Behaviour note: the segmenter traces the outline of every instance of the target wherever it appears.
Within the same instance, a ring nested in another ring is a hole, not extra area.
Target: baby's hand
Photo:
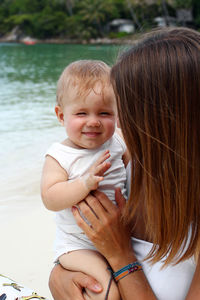
[[[92,166],[89,170],[82,178],[85,184],[87,189],[88,189],[88,193],[92,190],[96,190],[98,187],[99,182],[103,180],[104,178],[103,176],[106,171],[110,168],[111,164],[110,162],[106,162],[106,161],[110,156],[109,150],[106,150],[98,159]]]

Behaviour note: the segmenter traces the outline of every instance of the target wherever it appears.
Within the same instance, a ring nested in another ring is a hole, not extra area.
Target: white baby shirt
[[[108,196],[110,200],[115,201],[115,188],[117,187],[121,188],[122,193],[126,198],[126,191],[125,187],[126,183],[126,172],[124,164],[122,158],[122,156],[126,150],[126,146],[124,142],[120,136],[116,132],[107,142],[97,149],[78,149],[74,148],[58,143],[54,143],[48,150],[45,154],[51,156],[58,161],[61,166],[65,169],[68,175],[69,180],[73,180],[85,174],[87,171],[96,161],[105,150],[110,150],[110,158],[107,160],[111,162],[111,167],[105,172],[103,181],[99,183],[99,190],[103,192]],[[55,248],[63,249],[67,239],[69,238],[69,234],[73,234],[73,236],[81,233],[84,240],[88,240],[87,239],[80,228],[77,225],[70,208],[56,212],[56,223],[57,227],[56,240],[56,244]],[[72,237],[70,237],[71,243],[75,243]],[[61,250],[60,250],[58,255],[61,255]]]

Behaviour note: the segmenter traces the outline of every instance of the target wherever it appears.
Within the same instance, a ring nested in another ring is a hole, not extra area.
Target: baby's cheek
[[[66,124],[66,128],[69,136],[70,135],[76,135],[81,132],[81,122],[78,120],[73,119],[69,119],[67,123]]]
[[[76,130],[74,131],[79,130],[80,130],[82,126],[82,121],[80,119],[76,119],[72,118],[70,121],[69,119],[68,126],[71,130]]]
[[[108,133],[109,131],[111,135],[114,133],[115,129],[115,121],[111,120],[108,120],[106,125]]]

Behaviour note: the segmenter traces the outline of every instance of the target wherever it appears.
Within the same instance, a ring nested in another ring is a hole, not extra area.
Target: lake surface
[[[54,111],[56,88],[56,84],[59,76],[66,65],[75,60],[82,59],[100,59],[111,65],[114,63],[122,47],[109,45],[104,46],[88,45],[61,45],[39,44],[30,46],[19,44],[0,44],[0,162],[0,202],[3,204],[11,200],[24,201],[39,194],[39,185],[42,165],[45,151],[52,142],[60,141],[66,136],[63,128],[59,126]]]

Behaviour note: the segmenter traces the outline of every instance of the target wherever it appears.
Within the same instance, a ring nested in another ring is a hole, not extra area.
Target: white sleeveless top
[[[126,192],[125,188],[126,184],[126,172],[124,164],[122,160],[122,156],[126,150],[126,146],[124,142],[120,136],[116,132],[107,142],[97,149],[78,149],[74,148],[58,143],[54,143],[48,150],[45,154],[51,156],[58,161],[61,166],[65,169],[68,175],[69,180],[73,180],[85,174],[88,170],[105,150],[110,150],[110,158],[107,160],[111,162],[111,167],[105,172],[103,181],[99,183],[99,190],[103,192],[114,202],[115,196],[115,188],[117,187],[121,188],[123,195],[126,196]],[[77,225],[70,208],[56,212],[56,222],[59,227],[63,232],[70,233],[80,233],[83,231]]]

